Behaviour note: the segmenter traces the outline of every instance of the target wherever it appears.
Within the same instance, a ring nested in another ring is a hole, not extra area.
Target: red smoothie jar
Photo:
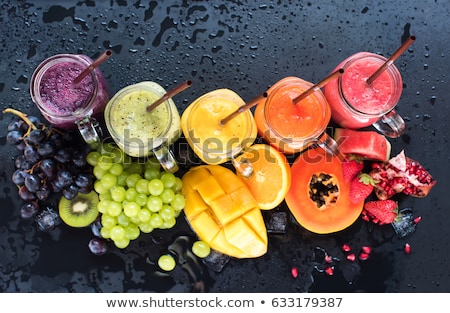
[[[83,138],[87,143],[92,144],[99,142],[100,139],[98,123],[95,117],[103,111],[109,99],[106,82],[98,67],[92,71],[78,83],[74,83],[74,80],[87,68],[92,64],[93,60],[85,55],[63,54],[59,54],[48,58],[41,63],[34,71],[31,79],[30,90],[31,98],[47,121],[52,125],[59,128],[70,130],[78,128]]]
[[[402,78],[400,73],[394,64],[390,64],[369,86],[367,79],[388,60],[382,56],[367,52],[360,52],[351,56],[338,65],[335,70],[343,68],[345,72],[335,80],[329,82],[323,88],[323,92],[330,106],[332,114],[332,120],[342,127],[352,129],[358,129],[373,125],[380,133],[393,138],[398,137],[404,133],[405,129],[405,123],[401,117],[395,112],[394,108],[398,102],[402,93]]]

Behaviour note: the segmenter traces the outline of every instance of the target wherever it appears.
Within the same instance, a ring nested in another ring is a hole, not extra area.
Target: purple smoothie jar
[[[60,128],[70,130],[78,128],[82,136],[87,143],[92,144],[96,143],[100,141],[99,128],[95,117],[103,111],[109,99],[106,82],[98,67],[92,71],[78,83],[74,83],[74,80],[87,68],[92,64],[93,60],[85,55],[63,54],[59,54],[48,58],[41,63],[35,70],[31,78],[30,93],[32,99],[48,122],[54,126]]]

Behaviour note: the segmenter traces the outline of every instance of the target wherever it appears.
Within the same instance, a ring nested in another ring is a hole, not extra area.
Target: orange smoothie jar
[[[184,135],[191,148],[202,161],[207,164],[220,164],[232,160],[246,148],[252,144],[256,138],[257,134],[256,124],[251,111],[247,111],[240,114],[235,117],[222,126],[220,121],[232,113],[245,103],[243,99],[233,91],[228,89],[217,89],[201,96],[192,102],[184,111],[181,118],[181,127]]]
[[[294,104],[292,100],[313,86],[313,84],[297,77],[286,77],[274,84],[268,91],[268,97],[265,103],[258,104],[254,113],[259,135],[280,151],[287,154],[291,154],[303,151],[312,144],[316,144],[333,154],[337,154],[336,142],[326,134],[326,128],[331,118],[331,111],[326,99],[320,90],[316,90],[310,95]]]

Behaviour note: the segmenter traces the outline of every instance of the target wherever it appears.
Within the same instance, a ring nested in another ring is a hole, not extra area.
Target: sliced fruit
[[[237,176],[234,172],[220,165],[202,165],[191,168],[182,178],[183,185],[182,192],[186,199],[184,210],[185,215],[190,225],[199,238],[208,244],[212,249],[236,258],[251,258],[258,257],[266,253],[268,240],[267,233],[261,211],[255,199],[248,188]]]
[[[344,154],[353,154],[358,155],[365,159],[385,161],[389,159],[391,151],[391,145],[384,135],[381,134],[374,131],[368,131],[354,130],[342,128],[335,128],[334,138],[338,145],[339,150]]]
[[[351,203],[349,196],[350,183],[344,181],[342,169],[342,163],[338,157],[327,154],[322,149],[309,149],[300,155],[291,166],[292,179],[290,188],[285,199],[288,206],[293,215],[299,224],[310,231],[315,233],[324,234],[336,232],[344,229],[350,226],[359,216],[362,210],[364,201],[357,203]]]
[[[64,197],[61,197],[58,206],[59,210],[59,214],[63,222],[68,225],[72,227],[84,227],[88,226],[95,221],[99,214],[97,206],[99,201],[98,194],[94,191],[86,194],[79,192],[73,199],[69,200]]]
[[[249,177],[245,177],[238,172],[237,175],[241,180],[250,190],[259,206],[262,210],[270,210],[278,206],[284,199],[290,185],[291,177],[290,167],[285,156],[273,147],[267,144],[256,144],[251,146],[242,154],[236,158],[237,163],[247,161],[251,164],[254,173]]]

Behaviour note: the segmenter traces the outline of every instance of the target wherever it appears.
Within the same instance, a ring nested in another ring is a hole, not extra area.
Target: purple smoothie
[[[103,111],[109,98],[104,78],[98,68],[93,71],[77,84],[73,82],[78,75],[92,63],[91,59],[82,55],[56,55],[44,61],[35,71],[32,78],[31,87],[31,96],[45,118],[54,126],[67,129],[71,129],[76,127],[76,122],[86,117],[93,116]]]

